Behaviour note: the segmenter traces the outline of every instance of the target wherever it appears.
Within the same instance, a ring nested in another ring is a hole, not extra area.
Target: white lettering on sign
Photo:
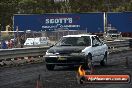
[[[58,28],[56,27],[61,28],[79,28],[81,26],[79,25],[55,25],[53,26],[42,26],[42,28]]]
[[[47,24],[54,24],[55,23],[56,24],[61,23],[59,24],[66,23],[72,23],[72,18],[57,18],[53,19],[54,18],[50,19],[46,19],[45,22]]]

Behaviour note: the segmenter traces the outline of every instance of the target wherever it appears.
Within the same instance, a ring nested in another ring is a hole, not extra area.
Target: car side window
[[[98,46],[102,45],[102,44],[98,38],[94,37],[92,37],[92,45],[95,46],[95,45]]]
[[[95,36],[95,38],[100,46],[101,45],[103,44],[99,38],[100,37]]]
[[[97,44],[97,40],[93,37],[92,38],[92,45],[96,45]]]

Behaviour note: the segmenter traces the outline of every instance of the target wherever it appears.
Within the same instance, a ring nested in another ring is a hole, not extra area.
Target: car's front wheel
[[[53,64],[46,64],[46,68],[49,70],[54,70],[55,65]]]
[[[107,64],[107,54],[105,54],[103,60],[101,60],[100,65],[102,66],[106,66]]]
[[[92,69],[93,67],[92,59],[92,55],[87,55],[89,56],[86,56],[85,60],[84,65],[83,65],[85,69]]]

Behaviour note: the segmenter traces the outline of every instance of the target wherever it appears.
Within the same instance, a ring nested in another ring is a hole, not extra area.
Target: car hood
[[[51,47],[48,51],[49,53],[53,53],[66,54],[75,53],[79,53],[84,49],[86,48],[83,46],[53,46],[55,47]]]

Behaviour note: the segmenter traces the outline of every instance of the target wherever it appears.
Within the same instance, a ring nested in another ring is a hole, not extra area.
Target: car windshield
[[[88,36],[83,36],[81,37],[62,37],[60,41],[55,45],[57,46],[90,46],[91,44],[90,37]]]

